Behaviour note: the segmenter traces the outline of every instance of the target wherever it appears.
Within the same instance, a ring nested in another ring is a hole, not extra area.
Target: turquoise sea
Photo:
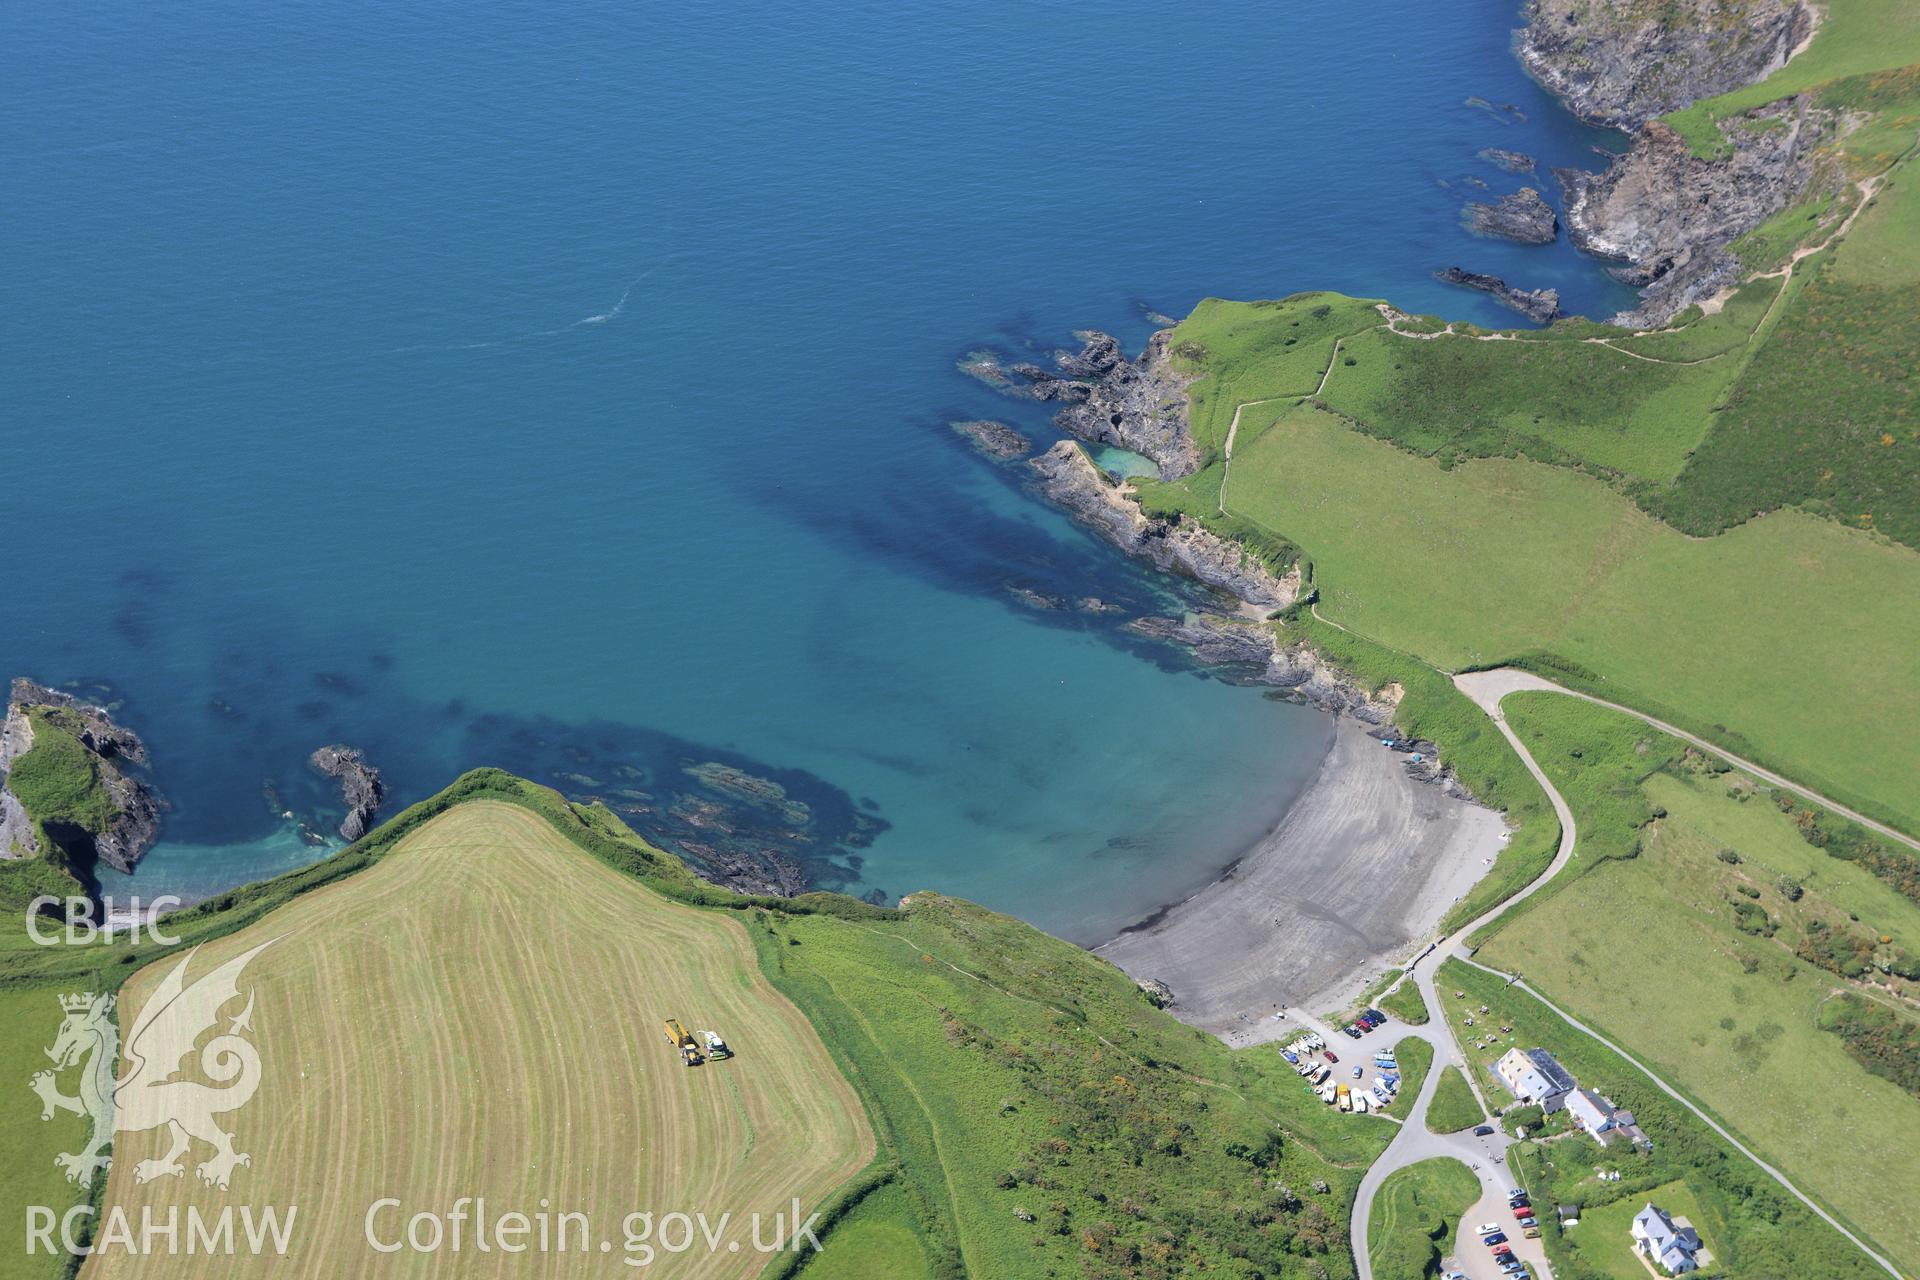
[[[723,824],[786,849],[821,882],[888,896],[938,886],[1089,941],[1200,885],[1275,821],[1317,766],[1330,730],[1321,717],[1217,680],[1119,631],[1125,617],[1183,607],[1179,597],[1038,503],[944,429],[950,417],[1003,415],[1045,439],[1045,418],[959,376],[954,360],[979,344],[1048,349],[1091,325],[1143,342],[1151,309],[1179,315],[1204,295],[1263,296],[1327,286],[1489,323],[1511,315],[1430,278],[1453,263],[1561,289],[1572,309],[1610,313],[1625,294],[1565,245],[1532,250],[1473,240],[1456,223],[1473,177],[1502,192],[1522,183],[1474,158],[1489,144],[1579,165],[1612,140],[1576,125],[1524,77],[1508,52],[1514,0],[1353,4],[662,4],[313,0],[180,6],[101,0],[87,5],[13,5],[0,14],[0,146],[9,180],[0,326],[0,473],[7,499],[0,674],[105,683],[149,742],[172,809],[164,841],[119,892],[204,894],[318,856],[280,813],[321,821],[331,801],[303,757],[327,740],[363,745],[406,802],[485,762],[619,800],[667,843],[697,846]],[[1118,603],[1119,614],[1032,610],[1015,591]],[[710,761],[779,783],[786,800],[744,800]]]

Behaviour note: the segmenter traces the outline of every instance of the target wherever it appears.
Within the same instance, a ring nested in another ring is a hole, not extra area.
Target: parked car
[[[1369,1007],[1365,1010],[1365,1014],[1373,1019],[1377,1024],[1385,1022],[1387,1017],[1382,1011],[1376,1008]]]
[[[1525,1190],[1518,1188],[1512,1188],[1507,1193],[1507,1197],[1510,1202],[1517,1200],[1521,1200],[1526,1199],[1528,1194]]]
[[[1360,1039],[1361,1033],[1355,1026],[1349,1025],[1342,1028],[1345,1034],[1354,1039]]]
[[[1491,1126],[1485,1125],[1475,1126],[1473,1132],[1475,1136],[1491,1136],[1495,1131]]]
[[[1338,1063],[1339,1059],[1337,1055],[1329,1049],[1325,1054],[1326,1061],[1330,1063]]]
[[[1502,1231],[1496,1231],[1483,1237],[1483,1242],[1490,1247],[1495,1247],[1508,1243],[1508,1238]]]
[[[1531,1214],[1527,1214],[1519,1218],[1519,1224],[1524,1228],[1534,1227],[1537,1226],[1537,1221]]]
[[[1362,1067],[1356,1065],[1352,1070],[1351,1075],[1353,1079],[1358,1080],[1362,1078],[1364,1073]]]
[[[1480,1225],[1476,1230],[1479,1235],[1484,1237],[1496,1234],[1501,1231],[1501,1227],[1497,1223],[1489,1222]]]
[[[1540,1238],[1541,1232],[1538,1225],[1525,1227],[1523,1230],[1523,1237],[1530,1239],[1535,1239]]]

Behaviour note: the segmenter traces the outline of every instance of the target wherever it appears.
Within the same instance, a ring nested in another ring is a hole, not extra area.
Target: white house
[[[1678,1275],[1694,1271],[1699,1267],[1695,1256],[1701,1249],[1701,1239],[1690,1225],[1679,1225],[1666,1213],[1649,1202],[1632,1220],[1631,1231],[1635,1249],[1659,1265],[1670,1275]]]
[[[1517,1048],[1509,1051],[1496,1063],[1496,1072],[1509,1090],[1522,1104],[1537,1104],[1549,1113],[1560,1110],[1575,1087],[1574,1077],[1545,1050],[1538,1048],[1523,1050]]]
[[[1603,1144],[1623,1138],[1637,1145],[1651,1147],[1651,1142],[1639,1128],[1632,1113],[1615,1107],[1609,1099],[1586,1088],[1577,1088],[1567,1096],[1565,1106],[1568,1114],[1581,1129]]]

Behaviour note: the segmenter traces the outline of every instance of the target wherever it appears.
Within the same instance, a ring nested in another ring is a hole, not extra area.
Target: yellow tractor
[[[694,1036],[683,1028],[677,1019],[668,1018],[664,1023],[666,1038],[679,1052],[686,1066],[691,1067],[699,1064],[704,1060]]]

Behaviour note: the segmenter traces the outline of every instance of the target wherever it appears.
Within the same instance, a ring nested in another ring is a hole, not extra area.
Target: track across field
[[[253,1163],[237,1170],[226,1194],[201,1185],[191,1163],[209,1152],[196,1143],[184,1175],[135,1184],[135,1162],[166,1153],[165,1129],[121,1136],[105,1199],[109,1208],[218,1212],[223,1205],[299,1206],[286,1258],[95,1255],[82,1272],[86,1280],[263,1275],[331,1280],[343,1276],[752,1276],[768,1265],[750,1237],[748,1214],[764,1214],[763,1239],[796,1197],[807,1213],[874,1157],[875,1143],[860,1104],[811,1025],[761,974],[741,919],[671,902],[571,845],[536,814],[508,803],[476,800],[432,820],[371,869],[299,899],[194,955],[190,980],[272,938],[246,969],[239,988],[255,993],[251,1033],[264,1066],[257,1096],[220,1120]],[[479,1252],[469,1219],[460,1251],[378,1253],[365,1242],[368,1207],[387,1196],[401,1203],[375,1216],[376,1235],[392,1243],[417,1211],[447,1218],[457,1199],[483,1196],[487,1214],[579,1211],[592,1222],[584,1253],[570,1227],[567,1251]],[[644,1271],[629,1270],[621,1220],[634,1211],[703,1213],[732,1215],[716,1251],[660,1252]],[[686,1068],[661,1032],[664,1017],[726,1036],[738,1057]],[[135,976],[124,989],[120,1026],[127,1030],[174,962],[170,957]]]

